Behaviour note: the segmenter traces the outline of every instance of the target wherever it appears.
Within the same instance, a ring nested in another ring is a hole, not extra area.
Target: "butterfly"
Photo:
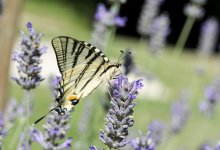
[[[58,103],[56,107],[52,109],[49,113],[55,110],[59,114],[63,115],[67,112],[74,110],[74,108],[79,102],[79,101],[87,96],[93,91],[101,84],[105,82],[109,82],[113,77],[115,77],[121,65],[119,62],[111,63],[104,53],[91,44],[83,41],[80,41],[71,37],[65,36],[59,36],[52,39],[52,45],[54,49],[56,56],[58,67],[60,72],[62,76],[61,80],[59,82],[58,93],[59,93],[56,99],[57,103]],[[46,115],[36,121],[35,124],[45,117]]]

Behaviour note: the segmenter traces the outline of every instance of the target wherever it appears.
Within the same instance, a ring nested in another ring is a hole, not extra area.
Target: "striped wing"
[[[64,92],[62,97],[66,97],[70,94],[76,94],[79,98],[83,98],[89,94],[97,87],[103,82],[104,78],[106,78],[105,74],[108,72],[109,74],[113,74],[113,70],[109,68],[115,68],[117,65],[111,65],[108,58],[99,50],[95,47],[88,43],[82,42],[84,41],[79,41],[70,37],[63,36],[59,36],[52,40],[52,44],[55,51],[58,65],[60,72],[62,75],[62,79],[60,82],[60,87]]]

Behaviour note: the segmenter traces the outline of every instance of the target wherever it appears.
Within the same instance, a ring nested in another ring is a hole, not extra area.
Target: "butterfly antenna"
[[[121,54],[118,59],[117,63],[118,65],[124,53],[124,51],[120,50]]]
[[[32,125],[33,126],[34,126],[42,120],[49,114],[59,106],[56,106],[56,107],[52,109],[45,115],[36,120]]]

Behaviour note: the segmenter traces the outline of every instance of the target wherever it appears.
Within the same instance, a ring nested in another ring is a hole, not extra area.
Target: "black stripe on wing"
[[[60,36],[53,39],[52,40],[52,45],[54,49],[56,55],[58,66],[59,69],[62,75],[67,69],[74,68],[77,64],[79,60],[79,59],[83,59],[86,60],[94,54],[94,53],[98,55],[101,59],[105,59],[103,60],[108,63],[109,61],[109,59],[99,50],[94,46],[92,44],[83,42],[70,37],[64,36]],[[84,57],[82,58],[81,55],[83,53]],[[86,52],[83,52],[84,50]],[[86,61],[81,61],[84,62]]]
[[[75,81],[75,86],[76,88],[81,79],[84,75],[85,73],[96,59],[100,56],[101,51],[97,53],[86,63],[86,64],[84,68]],[[103,63],[104,61],[103,66],[104,64],[105,63],[106,63],[103,59]]]
[[[72,67],[73,66],[69,66],[70,63],[74,63],[72,62],[73,60],[75,51],[79,52],[76,54],[79,54],[82,49],[84,45],[83,42],[77,40],[70,37],[62,36],[60,36],[53,39],[52,40],[52,45],[54,49],[56,55],[58,66],[59,69],[62,76],[65,71],[66,70]]]

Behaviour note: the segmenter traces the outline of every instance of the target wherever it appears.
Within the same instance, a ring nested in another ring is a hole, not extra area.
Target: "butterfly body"
[[[113,78],[116,74],[120,65],[119,63],[111,63],[109,59],[98,49],[94,46],[92,44],[77,40],[73,38],[65,36],[60,36],[52,39],[52,45],[54,49],[56,56],[58,65],[62,78],[59,83],[59,89],[58,87],[59,94],[56,100],[58,103],[57,107],[54,110],[61,114],[65,114],[65,112],[73,110],[75,105],[82,99],[87,96],[102,83],[107,82]]]

